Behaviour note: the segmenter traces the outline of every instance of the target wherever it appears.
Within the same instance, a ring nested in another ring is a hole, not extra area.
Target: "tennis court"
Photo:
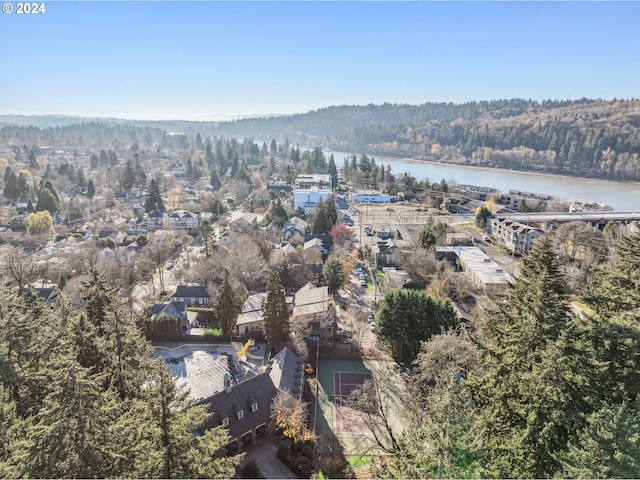
[[[357,415],[352,409],[343,404],[343,400],[349,397],[353,391],[360,387],[364,382],[372,378],[371,373],[357,372],[346,372],[338,371],[334,373],[334,392],[333,397],[335,418],[334,419],[335,431],[338,433],[363,433],[365,430],[358,420]]]

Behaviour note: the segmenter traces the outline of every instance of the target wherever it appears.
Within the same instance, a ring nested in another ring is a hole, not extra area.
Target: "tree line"
[[[109,286],[102,275],[95,271],[82,287],[83,307],[73,311],[62,295],[53,308],[46,307],[40,298],[28,291],[17,297],[16,290],[2,289],[3,302],[0,308],[0,436],[0,476],[7,478],[95,478],[118,477],[158,478],[232,478],[240,457],[221,457],[228,440],[227,432],[220,427],[202,431],[209,417],[205,406],[196,406],[188,401],[184,392],[177,388],[172,375],[161,360],[151,360],[151,345],[145,341],[135,320],[120,299],[116,288]]]
[[[398,291],[387,293],[378,312],[377,328],[383,342],[390,343],[394,356],[410,368],[404,378],[408,393],[401,409],[406,418],[406,429],[400,432],[387,420],[391,406],[379,395],[384,386],[371,381],[356,391],[348,402],[368,429],[373,440],[387,455],[374,460],[374,474],[385,478],[461,478],[476,477],[505,478],[637,478],[640,474],[640,426],[637,421],[640,388],[640,330],[637,311],[640,304],[640,235],[619,237],[611,256],[598,267],[581,290],[582,312],[575,314],[551,239],[543,237],[529,256],[522,258],[520,275],[494,303],[485,320],[476,322],[473,330],[459,327],[447,307],[425,293],[402,294]]]

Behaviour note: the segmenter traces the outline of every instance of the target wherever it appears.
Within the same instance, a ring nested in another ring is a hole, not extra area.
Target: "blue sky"
[[[458,102],[519,97],[538,99],[613,98],[640,98],[640,2],[218,2],[214,1],[76,2],[45,1],[45,14],[30,15],[4,14],[0,15],[0,43],[3,47],[0,74],[0,113],[27,114],[59,114],[150,119],[204,119],[220,115],[299,113],[332,105],[380,103]]]

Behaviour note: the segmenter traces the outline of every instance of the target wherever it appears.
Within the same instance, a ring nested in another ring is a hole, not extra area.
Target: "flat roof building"
[[[437,252],[443,253],[450,259],[456,258],[459,265],[476,286],[482,288],[493,287],[497,286],[501,287],[513,281],[513,276],[503,270],[503,268],[478,248],[471,246],[443,246],[437,248]]]

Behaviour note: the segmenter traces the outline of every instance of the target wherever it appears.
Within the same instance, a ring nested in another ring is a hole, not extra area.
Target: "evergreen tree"
[[[44,188],[48,189],[53,195],[54,196],[56,201],[60,203],[60,199],[57,191],[53,185],[50,181],[46,181],[44,184]]]
[[[558,457],[563,467],[562,476],[566,478],[640,478],[640,424],[638,420],[638,410],[640,403],[636,401],[636,405],[612,405],[608,404],[600,410],[590,415],[586,426],[578,432],[577,438],[569,444],[568,451],[561,453]]]
[[[85,301],[87,316],[96,328],[96,335],[99,339],[100,358],[93,364],[97,372],[102,372],[107,385],[116,391],[122,399],[136,397],[142,377],[145,361],[151,354],[149,345],[145,342],[128,309],[121,301],[116,287],[107,285],[104,275],[94,270],[88,282],[84,282],[82,293]]]
[[[87,179],[86,180],[86,175],[83,168],[81,167],[80,167],[77,172],[77,182],[79,187],[82,188],[86,187]]]
[[[280,276],[277,271],[272,271],[269,275],[266,288],[266,296],[262,304],[264,323],[264,332],[268,343],[277,350],[289,340],[290,327],[289,326],[289,313],[286,303],[285,292],[280,282]]]
[[[205,256],[208,257],[211,255],[211,248],[215,241],[212,236],[213,230],[210,220],[205,219],[200,222],[198,226],[198,232],[200,241],[205,247]]]
[[[327,199],[326,206],[325,204],[327,218],[328,226],[327,230],[323,233],[330,230],[337,222],[338,218],[338,214],[336,205],[334,197],[331,194]]]
[[[427,249],[433,249],[436,244],[436,238],[432,231],[425,227],[420,234],[419,239],[419,243],[422,248]]]
[[[206,405],[194,405],[187,400],[185,392],[178,389],[173,378],[164,365],[157,365],[153,373],[153,385],[149,397],[149,406],[151,411],[156,447],[160,454],[157,464],[158,469],[153,476],[157,478],[230,478],[234,476],[236,467],[242,459],[242,455],[234,457],[217,457],[218,452],[226,446],[229,440],[228,432],[221,426],[204,430],[212,415],[207,413]]]
[[[29,153],[29,163],[28,168],[31,170],[36,170],[40,168],[40,166],[37,161],[33,150],[32,149]]]
[[[242,311],[243,305],[243,299],[235,290],[231,284],[229,272],[225,269],[225,276],[221,285],[218,290],[217,297],[217,302],[214,308],[215,314],[220,324],[221,329],[225,335],[232,335],[236,327],[237,318]]]
[[[288,219],[288,215],[286,211],[282,205],[280,198],[278,198],[271,202],[268,214],[269,221],[275,224],[278,228],[282,228]]]
[[[8,165],[5,170],[5,183],[4,196],[9,199],[15,201],[20,197],[20,192],[18,184],[18,177],[12,169]]]
[[[161,196],[160,191],[155,179],[152,179],[149,185],[149,190],[147,198],[144,205],[146,214],[156,210],[158,210],[165,213],[165,207],[164,202]]]
[[[640,322],[638,322],[638,307],[640,303],[640,234],[620,238],[615,249],[615,259],[612,265],[604,266],[595,270],[584,296],[584,300],[595,313],[593,319],[597,326],[597,338],[596,343],[600,348],[600,358],[607,364],[607,375],[602,380],[608,387],[610,401],[617,404],[623,401],[633,403],[640,395]]]
[[[51,214],[55,213],[60,211],[60,206],[58,202],[53,194],[49,189],[45,187],[40,192],[38,196],[38,201],[35,210],[38,212],[47,211]]]
[[[135,156],[134,154],[135,161],[132,168],[133,170],[133,186],[138,189],[142,190],[146,188],[147,181],[147,177],[145,172],[140,164],[137,153]]]
[[[31,173],[27,170],[20,170],[18,173],[18,181],[17,183],[18,187],[19,195],[30,195],[30,188],[29,184],[30,184],[32,178]]]
[[[272,139],[271,143],[270,144],[270,156],[274,158],[277,156],[278,152],[277,145],[275,139]]]
[[[98,478],[110,476],[110,457],[115,453],[104,435],[107,425],[117,417],[117,407],[105,392],[101,391],[94,380],[90,369],[80,367],[76,362],[66,361],[60,365],[52,382],[51,392],[45,399],[41,409],[24,433],[24,439],[18,447],[19,453],[26,454],[17,458],[23,466],[25,476],[32,478]]]
[[[327,286],[330,293],[336,293],[343,285],[346,279],[346,274],[342,263],[335,255],[330,255],[324,265],[322,273],[325,285]]]
[[[331,176],[332,188],[337,188],[338,184],[338,179],[337,168],[335,162],[333,153],[332,155],[331,153],[328,163],[327,173]]]
[[[401,289],[387,292],[378,308],[376,330],[380,339],[390,347],[391,354],[397,362],[409,363],[415,360],[420,348],[420,342],[427,340],[444,329],[448,329],[458,325],[459,321],[450,301],[429,296],[423,291]]]
[[[210,176],[210,183],[213,188],[215,191],[219,190],[221,186],[221,182],[218,175],[216,168],[215,167],[211,169]]]
[[[482,430],[487,454],[487,467],[490,475],[501,477],[531,477],[538,478],[554,476],[560,466],[554,455],[564,450],[571,436],[583,423],[583,415],[592,411],[598,375],[602,370],[593,350],[589,323],[571,315],[564,280],[558,269],[556,258],[548,238],[544,237],[521,263],[520,274],[490,317],[486,327],[487,341],[483,345],[483,367],[487,373],[469,382],[474,398],[481,409],[479,426]]]
[[[88,180],[87,189],[87,198],[91,200],[92,199],[95,197],[96,189],[95,191],[95,186],[92,179],[90,179]]]
[[[330,229],[332,225],[330,224],[325,204],[321,197],[318,202],[316,207],[316,211],[312,218],[310,227],[311,233],[320,234],[327,233]]]

